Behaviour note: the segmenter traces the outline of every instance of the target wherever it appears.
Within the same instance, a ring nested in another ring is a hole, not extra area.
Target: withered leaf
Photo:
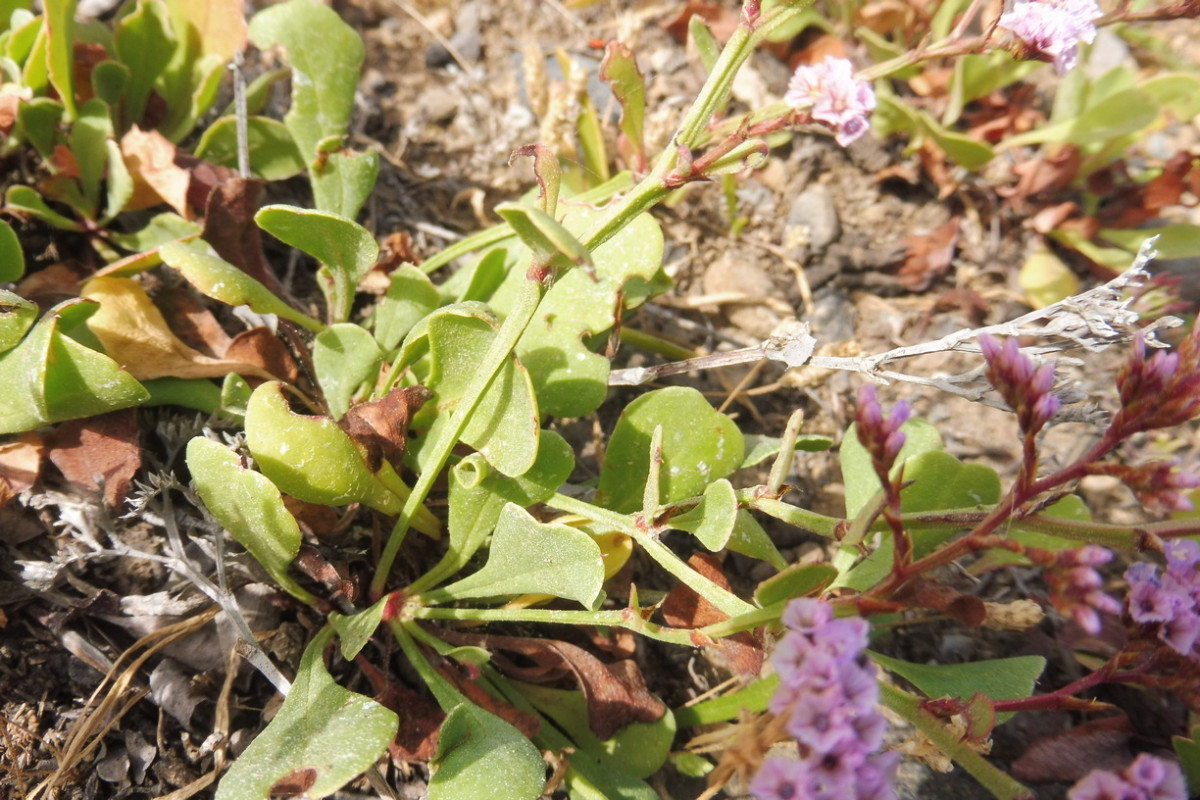
[[[405,451],[408,423],[411,417],[433,395],[430,390],[422,386],[395,387],[384,398],[355,405],[350,408],[338,424],[352,439],[365,449],[365,460],[370,470],[377,473],[385,459],[394,464],[399,464]]]
[[[898,273],[898,279],[906,287],[914,291],[924,291],[935,278],[945,273],[949,268],[958,242],[960,218],[956,216],[928,233],[911,235],[904,240],[907,251],[905,260]]]
[[[660,606],[664,619],[673,627],[688,629],[697,629],[726,620],[727,616],[698,594],[688,585],[681,583],[674,588]],[[727,668],[736,674],[756,676],[761,669],[764,658],[761,640],[757,633],[745,631],[711,642],[701,642],[712,648]],[[729,584],[722,571],[719,563],[711,554],[697,553],[689,559],[688,564],[699,573],[723,588],[729,589]]]
[[[136,409],[126,409],[92,417],[68,421],[62,424],[46,438],[47,456],[69,482],[90,490],[98,489],[103,480],[105,501],[111,506],[117,507],[125,496],[129,484],[141,463],[141,450],[139,445]]]
[[[632,659],[622,659],[609,663],[603,662],[581,647],[559,640],[520,637],[489,636],[472,638],[471,643],[491,649],[520,654],[535,663],[533,667],[520,667],[499,656],[494,656],[493,661],[506,672],[532,682],[556,679],[563,671],[572,674],[584,695],[588,711],[589,728],[600,740],[605,740],[631,722],[654,722],[661,718],[665,708],[648,690],[641,672]]]
[[[23,434],[14,441],[0,444],[0,507],[21,492],[32,488],[38,477],[44,452],[44,446],[40,436],[33,432]]]
[[[203,237],[221,257],[261,282],[277,294],[283,296],[282,288],[263,251],[261,230],[254,221],[254,216],[261,206],[265,187],[261,181],[243,179],[237,176],[232,176],[212,188],[206,199]]]
[[[1022,756],[1012,764],[1011,771],[1014,777],[1024,782],[1077,781],[1094,769],[1119,770],[1125,767],[1132,759],[1129,743],[1133,733],[1133,726],[1124,714],[1094,720],[1077,726],[1063,733],[1034,741]]]

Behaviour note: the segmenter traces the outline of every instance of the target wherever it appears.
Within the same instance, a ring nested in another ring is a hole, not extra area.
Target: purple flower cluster
[[[1102,591],[1103,578],[1094,568],[1110,561],[1113,556],[1110,550],[1094,545],[1089,545],[1075,550],[1063,551],[1058,554],[1052,568],[1044,570],[1054,606],[1062,613],[1070,615],[1084,631],[1091,635],[1097,635],[1101,629],[1100,613],[1119,614],[1121,610],[1120,603]]]
[[[1021,429],[1029,436],[1035,435],[1058,411],[1060,403],[1059,398],[1051,392],[1055,378],[1053,365],[1045,364],[1036,368],[1031,360],[1021,351],[1015,338],[1008,338],[1002,345],[996,338],[985,334],[979,339],[980,347],[987,362],[986,377],[1016,414]]]
[[[882,745],[887,723],[876,709],[879,693],[874,667],[862,652],[867,643],[868,625],[862,618],[834,619],[831,605],[820,600],[803,598],[792,601],[782,615],[789,632],[779,641],[771,660],[781,683],[767,708],[785,721],[785,730],[798,742],[800,759],[769,757],[750,784],[750,792],[760,800],[892,800],[895,796],[892,784],[899,756],[898,752],[873,753]]]
[[[1144,561],[1128,567],[1124,575],[1129,587],[1127,601],[1130,615],[1134,622],[1155,628],[1158,638],[1173,650],[1184,656],[1197,657],[1197,643],[1200,638],[1200,571],[1196,570],[1200,558],[1200,545],[1191,540],[1177,539],[1169,542],[1165,549],[1167,563],[1165,571],[1160,575],[1156,566]]]
[[[1133,466],[1118,464],[1102,464],[1102,473],[1120,478],[1148,508],[1158,511],[1193,511],[1193,504],[1187,493],[1200,487],[1200,475],[1195,470],[1181,467],[1180,461],[1169,459]]]
[[[869,117],[877,103],[870,84],[854,79],[852,62],[827,55],[822,63],[810,66],[803,65],[797,68],[791,79],[784,99],[787,104],[797,108],[811,108],[811,118],[835,131],[835,140],[845,147],[862,136],[869,126]]]
[[[1186,800],[1188,795],[1182,772],[1178,764],[1144,753],[1119,773],[1103,770],[1094,770],[1074,785],[1067,793],[1068,800]]]
[[[1095,21],[1103,15],[1097,3],[1092,0],[1033,0],[1028,2],[1017,2],[1012,9],[1001,16],[997,25],[1012,32],[1022,41],[1023,47],[1017,56],[1026,58],[1030,57],[1053,61],[1059,75],[1064,74],[1077,64],[1079,42],[1092,43],[1096,35]]]
[[[905,435],[900,429],[910,416],[910,409],[904,401],[897,402],[893,407],[891,413],[885,417],[878,401],[874,385],[866,384],[861,388],[856,409],[856,431],[859,441],[871,456],[874,468],[882,483],[888,483],[888,474],[906,440]]]
[[[1159,350],[1147,359],[1145,337],[1139,332],[1135,340],[1131,358],[1122,368],[1117,377],[1121,406],[1110,425],[1110,434],[1116,438],[1122,439],[1141,431],[1177,426],[1200,415],[1200,325],[1194,325],[1190,333],[1174,352]]]

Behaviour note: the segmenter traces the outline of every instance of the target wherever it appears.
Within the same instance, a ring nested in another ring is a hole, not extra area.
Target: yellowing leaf
[[[98,302],[101,307],[86,323],[104,346],[109,356],[124,366],[131,375],[142,380],[161,377],[196,378],[221,377],[231,372],[268,378],[274,377],[259,366],[242,362],[208,356],[188,346],[173,334],[162,315],[141,286],[130,278],[95,277],[84,286],[82,296]]]
[[[1032,253],[1021,268],[1018,277],[1019,285],[1027,295],[1030,305],[1037,309],[1047,306],[1079,292],[1080,288],[1078,279],[1064,263],[1049,250],[1042,249]]]

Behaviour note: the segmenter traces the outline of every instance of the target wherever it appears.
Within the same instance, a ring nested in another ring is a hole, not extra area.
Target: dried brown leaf
[[[690,586],[681,583],[672,590],[662,604],[661,610],[664,618],[672,627],[695,629],[727,620],[727,616],[698,594]],[[764,656],[760,637],[755,633],[746,631],[714,641],[702,641],[697,643],[708,645],[730,671],[743,675],[757,675],[761,669]],[[708,579],[727,589],[729,585],[716,559],[709,554],[699,553],[692,556],[688,562],[691,567]]]
[[[1132,760],[1129,743],[1134,731],[1127,716],[1119,715],[1091,721],[1075,727],[1063,733],[1034,741],[1022,756],[1012,764],[1011,772],[1016,779],[1025,782],[1076,781],[1095,769],[1120,770]]]
[[[365,460],[370,470],[377,473],[385,459],[393,464],[399,464],[405,451],[408,423],[412,415],[433,395],[431,391],[421,386],[395,387],[384,398],[352,406],[338,423],[349,436],[365,449]]]
[[[922,291],[929,287],[933,280],[946,272],[949,268],[958,242],[960,217],[954,217],[929,233],[911,235],[904,240],[907,251],[905,260],[898,273],[898,279],[904,286],[913,291]]]
[[[141,463],[141,450],[139,445],[136,409],[127,409],[87,418],[68,421],[62,424],[46,438],[47,456],[69,482],[89,490],[96,490],[103,481],[105,501],[111,506],[117,507],[125,496],[129,484]]]

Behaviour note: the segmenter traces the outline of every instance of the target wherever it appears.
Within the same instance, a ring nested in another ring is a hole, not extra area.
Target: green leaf
[[[768,534],[747,509],[740,509],[737,513],[733,530],[726,545],[727,550],[768,562],[781,570],[787,567],[787,562],[780,553]]]
[[[259,177],[270,182],[286,180],[304,171],[306,165],[290,133],[282,123],[266,117],[252,116],[247,119],[247,145],[251,170]],[[195,150],[195,156],[220,165],[235,167],[238,162],[238,149],[236,117],[226,116],[216,120],[205,130]]]
[[[428,788],[429,800],[538,800],[545,784],[545,766],[538,749],[513,726],[496,716],[468,702],[462,702],[451,710],[439,730],[437,756],[430,762],[433,771]]]
[[[758,713],[766,710],[769,701],[779,684],[778,675],[773,674],[768,677],[756,680],[737,690],[688,706],[675,709],[674,714],[677,724],[683,729],[736,719],[746,713]]]
[[[384,754],[399,727],[399,721],[394,713],[370,698],[346,690],[334,682],[322,663],[323,652],[333,635],[333,628],[326,628],[306,647],[294,684],[275,717],[263,732],[254,740],[221,780],[215,800],[267,800],[279,796],[271,790],[277,782],[290,776],[299,776],[312,784],[302,793],[308,798],[321,798],[331,794],[364,772]]]
[[[59,125],[65,112],[62,104],[55,100],[44,97],[35,97],[32,101],[18,105],[17,128],[21,137],[28,141],[37,151],[44,161],[52,157],[55,146],[60,142]]]
[[[148,392],[112,359],[82,345],[60,332],[60,321],[77,324],[97,309],[96,303],[75,298],[55,306],[39,321],[19,344],[0,355],[0,384],[5,387],[5,403],[0,406],[0,434],[27,431],[49,423],[91,416],[140,404],[148,398]],[[28,310],[18,310],[18,326]]]
[[[80,173],[80,182],[88,205],[89,217],[95,217],[100,197],[100,185],[106,170],[109,151],[106,144],[114,135],[108,107],[102,100],[92,98],[79,108],[78,117],[70,131],[69,146],[76,160]]]
[[[76,115],[75,96],[73,82],[74,50],[75,42],[75,16],[76,0],[44,0],[45,11],[44,18],[46,32],[47,66],[50,83],[57,92],[66,110],[67,118],[73,120]]]
[[[114,47],[118,61],[127,67],[129,78],[125,92],[122,129],[126,129],[141,122],[154,84],[172,59],[178,47],[178,41],[170,22],[167,10],[160,0],[138,0],[135,10],[122,18],[114,30]]]
[[[798,597],[812,596],[818,594],[831,584],[837,576],[837,570],[827,564],[813,563],[815,564],[792,564],[783,569],[777,574],[762,582],[755,591],[754,597],[759,606],[764,607],[783,602]]]
[[[318,152],[317,143],[330,136],[341,136],[347,131],[353,111],[354,98],[365,53],[362,41],[356,32],[332,10],[311,0],[291,0],[265,9],[254,16],[249,25],[249,38],[259,49],[266,50],[278,45],[284,48],[293,70],[292,105],[284,120],[306,160],[316,159]]]
[[[421,578],[417,585],[421,587],[435,586],[461,569],[478,550],[495,527],[506,501],[524,508],[548,500],[569,476],[574,466],[573,448],[558,434],[549,430],[542,430],[537,457],[532,467],[521,477],[509,478],[491,469],[482,455],[473,454],[465,458],[450,470],[449,507],[448,521],[449,541],[446,554],[438,564]]]
[[[246,410],[246,443],[261,471],[283,491],[304,501],[333,506],[341,506],[361,502],[386,514],[397,514],[403,503],[367,467],[362,453],[346,433],[330,418],[303,415],[292,412],[282,392],[282,383],[272,381],[261,384],[252,394]]]
[[[597,504],[624,513],[640,510],[649,469],[651,437],[656,426],[663,425],[660,502],[665,504],[698,495],[714,480],[727,476],[741,464],[744,454],[744,440],[736,425],[726,416],[715,411],[699,391],[688,387],[671,387],[646,393],[629,404],[618,421],[607,448],[596,497]]]
[[[38,311],[37,305],[12,292],[0,288],[0,353],[4,353],[17,345],[36,320]]]
[[[333,212],[349,218],[356,217],[373,189],[378,176],[379,156],[374,150],[363,152],[340,151],[332,153],[314,165],[309,165],[315,205],[319,209]]]
[[[15,232],[7,221],[0,220],[0,283],[14,282],[20,279],[25,273],[25,262],[22,248]]]
[[[1176,735],[1172,737],[1172,745],[1180,760],[1180,764],[1184,771],[1188,786],[1194,791],[1196,787],[1200,787],[1200,741],[1200,726],[1191,728],[1191,739]]]
[[[724,549],[732,534],[737,519],[738,503],[734,489],[727,479],[719,479],[709,484],[705,489],[701,502],[688,512],[670,519],[669,524],[671,528],[689,531],[711,552],[717,552]]]
[[[1200,113],[1200,76],[1184,73],[1168,73],[1153,76],[1140,84],[1139,90],[1154,100],[1161,109],[1168,110],[1179,120],[1188,120]]]
[[[645,81],[637,66],[633,51],[629,47],[618,41],[613,41],[607,47],[600,68],[600,78],[610,83],[614,95],[620,104],[622,111],[619,125],[629,149],[626,157],[632,160],[631,167],[637,173],[645,170],[647,162],[643,135],[645,112]],[[689,34],[692,27],[689,22]]]
[[[852,424],[847,430],[840,449],[840,462],[846,494],[846,518],[856,517],[882,488],[873,468],[870,455],[861,444],[857,436],[856,425]],[[893,474],[906,459],[942,448],[941,436],[933,426],[921,419],[910,419],[901,429],[906,435],[905,443],[897,457]]]
[[[604,577],[604,569],[599,547],[589,535],[565,525],[540,523],[517,505],[510,503],[504,506],[492,537],[487,562],[479,571],[461,580],[426,595],[427,598],[448,599],[492,598],[530,593],[550,595],[576,601],[589,609],[600,595]]]
[[[783,438],[760,434],[745,434],[746,453],[739,470],[757,465],[776,456],[782,445]],[[810,452],[820,452],[830,449],[833,444],[833,438],[824,435],[814,434],[803,434],[797,436],[794,447],[795,451]]]
[[[1097,144],[1116,137],[1141,131],[1148,127],[1158,118],[1159,109],[1155,100],[1138,89],[1128,89],[1119,92],[1090,107],[1077,117],[1066,119],[1058,123],[1041,127],[1003,140],[999,149],[1008,150],[1017,147],[1048,142],[1057,142],[1081,145]]]
[[[1000,478],[995,470],[983,464],[964,464],[954,456],[941,451],[931,451],[912,458],[904,464],[904,481],[912,483],[901,492],[902,513],[918,513],[939,510],[989,506],[998,502],[1001,494]]]
[[[251,554],[278,583],[302,601],[310,603],[315,601],[312,595],[300,587],[288,574],[288,569],[299,550],[301,539],[297,522],[284,505],[279,489],[267,477],[244,467],[238,455],[219,443],[202,437],[195,437],[187,445],[186,460],[198,493],[208,510],[223,528]]]
[[[1144,241],[1152,236],[1158,237],[1153,246],[1157,253],[1157,257],[1164,260],[1200,257],[1200,226],[1184,223],[1176,223],[1156,227],[1121,229],[1102,229],[1097,236],[1114,244],[1131,253],[1137,253]]]
[[[955,457],[940,450],[929,450],[904,460],[904,481],[910,484],[901,491],[901,509],[904,514],[966,508],[982,508],[997,503],[1002,492],[999,477],[993,468],[980,464],[964,464]],[[850,587],[863,591],[885,577],[893,569],[894,542],[889,532],[884,532],[879,546],[853,568],[847,569],[857,557],[857,547],[845,547],[835,556],[834,565],[845,571],[833,585]],[[911,530],[914,558],[921,558],[955,534],[954,530]],[[902,448],[901,458],[906,458]]]
[[[512,228],[517,237],[532,251],[534,264],[562,271],[574,266],[585,266],[592,269],[591,256],[571,231],[545,212],[535,207],[518,203],[502,203],[494,209]]]
[[[218,256],[207,243],[197,241],[184,243],[175,241],[164,244],[159,251],[163,262],[181,272],[186,279],[202,293],[209,297],[232,306],[247,305],[258,313],[273,314],[290,320],[316,333],[326,327],[318,321],[294,309],[275,295],[260,282]]]
[[[337,612],[330,612],[329,621],[340,637],[340,650],[342,657],[348,661],[353,660],[367,643],[381,622],[387,603],[392,599],[386,595],[366,609],[351,615],[344,615]]]
[[[518,476],[527,471],[535,460],[538,448],[539,426],[538,411],[528,373],[515,357],[509,357],[472,413],[460,440],[475,448],[497,469],[509,476]],[[484,362],[496,335],[494,323],[479,307],[450,306],[428,319],[427,329],[430,352],[430,373],[425,383],[436,395],[436,417],[433,425],[420,442],[438,441],[440,428],[448,425],[471,382],[478,365]]]
[[[1018,283],[1026,293],[1033,308],[1043,308],[1078,293],[1080,286],[1079,280],[1069,268],[1048,248],[1040,248],[1029,255],[1018,274]]]
[[[22,185],[13,185],[8,190],[5,196],[5,210],[28,214],[39,219],[53,227],[63,230],[78,231],[84,230],[81,225],[51,209],[40,195],[33,188]]]
[[[340,419],[350,407],[352,397],[364,383],[373,382],[377,376],[384,356],[373,338],[363,327],[348,323],[340,323],[327,328],[317,335],[312,348],[313,367],[333,419]]]
[[[512,685],[540,712],[548,717],[567,733],[578,747],[594,757],[603,770],[623,773],[635,778],[649,778],[666,762],[676,731],[674,716],[668,709],[657,721],[649,723],[635,722],[626,725],[606,740],[599,740],[590,728],[587,700],[581,692],[511,681]]]
[[[384,350],[389,351],[395,349],[417,323],[438,308],[440,301],[438,290],[421,270],[411,264],[403,264],[391,273],[389,288],[385,297],[381,300],[374,313],[373,329],[376,339]]]
[[[101,223],[106,224],[122,211],[133,195],[134,187],[134,182],[125,164],[118,144],[110,139],[105,142],[108,168],[105,210]]]
[[[688,39],[694,46],[707,73],[711,73],[720,54],[721,47],[700,14],[693,14],[688,21]]]
[[[119,247],[132,253],[142,253],[156,249],[169,242],[198,236],[202,231],[200,226],[172,212],[164,212],[154,216],[141,229],[128,233],[112,233],[109,238]]]
[[[304,160],[310,164],[315,200],[318,208],[352,218],[357,215],[375,179],[378,167],[378,157],[372,152],[360,154],[330,153],[321,144],[331,137],[342,137],[347,133],[354,106],[354,98],[364,58],[364,47],[359,35],[330,8],[310,0],[291,0],[263,10],[252,19],[249,29],[250,40],[263,51],[279,44],[285,49],[293,70],[292,106],[283,119]]]
[[[262,208],[255,216],[255,222],[265,231],[281,241],[314,257],[332,274],[335,290],[335,320],[342,321],[348,320],[353,302],[355,288],[359,280],[378,260],[379,248],[372,234],[352,220],[327,212],[308,210],[291,206],[275,205]]]
[[[208,415],[218,413],[221,408],[221,389],[211,380],[204,378],[189,379],[174,377],[162,377],[141,381],[143,385],[149,393],[149,397],[143,406],[148,407],[171,405],[196,410]]]
[[[252,391],[247,381],[235,373],[228,373],[223,380],[221,388],[221,415],[225,418],[244,428],[244,419]]]
[[[1046,667],[1046,659],[1040,656],[1023,656],[960,664],[938,665],[919,664],[900,660],[869,651],[871,658],[882,667],[908,680],[930,698],[951,697],[967,700],[978,692],[993,700],[1021,699],[1031,696],[1038,678]],[[1012,713],[997,715],[997,725],[1012,717]]]
[[[646,298],[666,289],[653,283],[662,265],[663,237],[658,223],[649,214],[640,215],[590,255],[596,271],[595,279],[582,269],[574,269],[559,278],[547,293],[517,346],[517,355],[530,373],[542,413],[558,417],[584,416],[599,407],[607,395],[610,364],[607,358],[591,351],[585,343],[613,328],[617,315],[642,303]],[[531,256],[524,246],[512,246],[509,257],[521,268],[513,269],[500,289],[488,301],[502,315],[513,301]],[[590,207],[563,202],[563,225],[572,234],[581,234],[592,226],[601,212]]]

